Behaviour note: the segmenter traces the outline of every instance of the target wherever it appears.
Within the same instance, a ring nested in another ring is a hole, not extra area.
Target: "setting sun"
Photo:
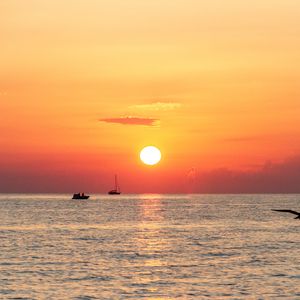
[[[153,146],[148,146],[144,148],[143,148],[140,153],[140,158],[143,163],[149,165],[154,165],[158,163],[161,159],[161,153],[159,149]]]

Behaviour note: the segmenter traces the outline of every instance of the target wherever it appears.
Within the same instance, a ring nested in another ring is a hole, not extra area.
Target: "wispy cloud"
[[[222,140],[225,142],[252,142],[259,141],[267,138],[263,136],[238,136],[240,137],[236,137],[226,138]]]
[[[133,105],[128,108],[141,110],[156,111],[167,111],[177,109],[183,106],[182,105],[182,104],[178,102],[155,102],[147,104],[143,104]]]
[[[125,125],[138,125],[154,127],[158,125],[159,121],[159,119],[151,118],[145,118],[137,117],[127,116],[125,117],[111,118],[107,118],[99,119],[100,122],[113,123]]]

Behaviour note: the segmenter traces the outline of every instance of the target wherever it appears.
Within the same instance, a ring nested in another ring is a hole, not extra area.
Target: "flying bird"
[[[295,215],[298,215],[293,219],[300,219],[300,213],[292,210],[282,209],[272,209],[272,211],[285,212],[291,213]]]

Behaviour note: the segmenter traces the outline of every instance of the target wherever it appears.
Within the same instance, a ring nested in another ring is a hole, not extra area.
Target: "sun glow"
[[[148,146],[144,148],[143,148],[140,153],[140,158],[143,163],[149,165],[154,165],[158,163],[161,159],[161,153],[159,149],[153,146]]]

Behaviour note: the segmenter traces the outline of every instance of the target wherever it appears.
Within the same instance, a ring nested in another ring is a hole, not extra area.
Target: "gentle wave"
[[[40,195],[0,194],[0,237],[1,241],[0,262],[0,298],[7,299],[203,299],[207,298],[220,299],[262,299],[281,298],[294,299],[300,296],[300,275],[299,236],[300,222],[289,215],[271,211],[272,208],[289,208],[299,210],[299,195],[124,195],[113,197],[106,195],[93,195],[89,201],[73,201],[68,194],[44,194]]]

